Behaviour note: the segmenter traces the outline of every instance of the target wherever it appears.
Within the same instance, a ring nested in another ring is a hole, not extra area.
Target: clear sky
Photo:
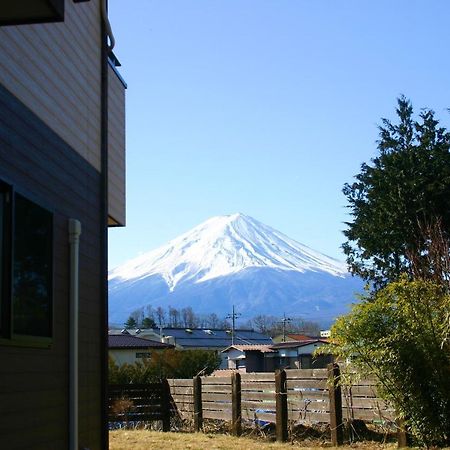
[[[127,82],[127,228],[110,230],[110,268],[145,251],[153,249],[212,216],[243,212],[277,229],[294,239],[328,255],[342,259],[341,247],[346,212],[342,186],[358,173],[360,164],[376,155],[377,125],[382,117],[395,118],[395,99],[402,93],[411,99],[415,108],[429,107],[435,110],[445,126],[449,126],[450,88],[450,1],[445,0],[140,0],[109,0],[110,18],[117,43],[114,51],[122,64],[120,71]]]

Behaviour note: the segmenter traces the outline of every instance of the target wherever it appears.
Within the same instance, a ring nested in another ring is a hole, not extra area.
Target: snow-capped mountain
[[[241,214],[214,217],[157,249],[141,255],[111,271],[109,275],[109,299],[110,321],[122,322],[134,311],[147,305],[179,308],[190,306],[198,313],[215,313],[219,315],[228,313],[233,303],[244,315],[268,314],[279,315],[284,313],[300,315],[307,319],[329,320],[346,310],[346,305],[353,301],[353,293],[362,287],[361,281],[350,277],[344,263],[320,253],[291,239],[282,233],[248,216]]]

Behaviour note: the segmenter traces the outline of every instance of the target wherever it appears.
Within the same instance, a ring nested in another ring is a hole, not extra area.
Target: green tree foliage
[[[221,361],[220,355],[213,351],[201,350],[197,349],[193,350],[181,350],[170,349],[166,350],[153,352],[151,358],[132,364],[117,365],[111,357],[109,360],[109,381],[111,384],[146,383],[166,378],[191,378],[197,375],[208,375],[219,368]]]
[[[129,329],[134,328],[137,326],[137,322],[135,318],[131,316],[127,320],[124,325],[125,327],[125,329]]]
[[[397,282],[393,282],[369,296],[366,300],[355,306],[350,314],[340,318],[332,328],[332,337],[336,345],[334,353],[344,359],[351,358],[352,362],[364,375],[375,375],[380,382],[381,395],[393,404],[401,416],[405,418],[414,436],[425,446],[450,444],[450,349],[448,315],[450,308],[450,296],[444,286],[435,282],[422,280],[410,281],[403,275]]]
[[[447,235],[450,230],[450,134],[445,128],[440,127],[433,111],[424,109],[420,114],[418,120],[414,120],[412,104],[402,96],[398,101],[397,113],[399,121],[396,125],[384,118],[380,127],[380,138],[378,142],[379,155],[368,164],[363,164],[355,182],[344,186],[343,191],[347,198],[353,221],[346,223],[347,227],[344,233],[348,241],[343,246],[351,271],[379,287],[384,285],[389,281],[398,279],[401,273],[410,273],[410,255],[419,255],[423,252],[425,243],[421,231],[422,227],[437,220],[441,221],[442,229]]]
[[[153,328],[156,327],[156,323],[153,319],[149,317],[145,317],[142,321],[141,326],[142,328],[147,329]]]

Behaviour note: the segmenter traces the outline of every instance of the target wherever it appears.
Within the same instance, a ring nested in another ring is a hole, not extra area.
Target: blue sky
[[[395,99],[402,93],[411,99],[416,109],[427,107],[434,109],[444,125],[448,126],[450,99],[449,25],[450,1],[379,0],[375,2],[356,0],[133,0],[109,0],[110,18],[117,43],[114,51],[122,64],[120,70],[127,83],[127,228],[110,230],[110,268],[145,251],[153,249],[212,216],[243,212],[328,255],[343,259],[341,251],[343,222],[347,219],[342,186],[358,173],[360,164],[376,154],[377,125],[382,117],[394,118]]]

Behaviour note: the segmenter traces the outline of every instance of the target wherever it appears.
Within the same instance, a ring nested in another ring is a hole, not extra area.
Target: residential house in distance
[[[277,362],[277,351],[272,349],[270,345],[233,345],[222,351],[222,354],[225,355],[227,362],[227,368],[245,372],[272,372],[278,367]]]
[[[326,368],[329,363],[333,362],[333,358],[331,354],[326,354],[315,356],[314,353],[317,348],[324,346],[329,345],[328,341],[321,339],[311,339],[302,341],[278,343],[273,345],[272,349],[276,350],[278,354],[278,368],[303,369]]]
[[[173,346],[168,344],[141,338],[127,334],[114,334],[108,336],[108,340],[109,356],[113,359],[116,364],[120,366],[124,364],[133,364],[144,359],[150,359],[155,352],[166,349],[173,348]]]
[[[318,339],[312,339],[301,341],[293,341],[269,345],[232,345],[222,351],[227,363],[226,369],[234,369],[246,372],[272,372],[277,369],[298,369],[325,368],[329,363],[333,361],[332,355],[327,354],[315,356],[314,351],[318,348],[328,344],[327,341]]]
[[[193,349],[212,350],[218,352],[222,358],[222,363],[220,368],[224,369],[228,367],[226,357],[221,351],[232,345],[233,340],[235,344],[244,345],[270,345],[273,343],[270,336],[260,333],[252,329],[236,329],[233,338],[231,330],[225,329],[166,328],[159,329],[143,329],[125,330],[132,335],[137,336],[142,338],[155,340],[173,345],[178,349]],[[124,332],[117,330],[110,330],[110,334],[116,334]]]
[[[108,449],[107,408],[107,227],[125,225],[125,85],[116,68],[117,61],[111,51],[112,39],[104,0],[1,0],[0,5],[0,331],[0,449]]]

